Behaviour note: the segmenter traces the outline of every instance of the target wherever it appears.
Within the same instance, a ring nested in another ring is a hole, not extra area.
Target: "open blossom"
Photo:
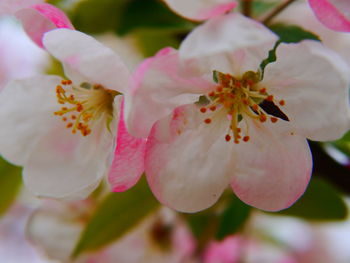
[[[230,11],[237,5],[236,1],[230,0],[172,0],[163,0],[173,11],[182,16],[189,19],[194,20],[205,20],[215,16],[223,14]]]
[[[13,163],[24,167],[23,172],[24,180],[29,189],[38,195],[61,198],[75,197],[82,198],[96,188],[102,178],[110,171],[112,186],[117,191],[125,190],[135,184],[143,171],[144,140],[134,138],[127,133],[125,127],[120,109],[122,98],[121,94],[127,91],[129,78],[129,72],[117,54],[90,37],[80,32],[68,29],[56,29],[46,34],[43,41],[45,48],[63,64],[68,80],[60,77],[44,75],[10,82],[0,94],[0,152],[3,157]],[[117,145],[115,137],[118,132]]]
[[[59,9],[52,5],[44,3],[44,0],[2,0],[0,4],[0,15],[13,15],[17,17],[21,22],[25,31],[32,40],[41,47],[43,47],[42,40],[44,33],[56,28],[68,28],[72,29],[74,28],[67,16]]]
[[[350,2],[346,0],[309,0],[309,4],[319,21],[327,27],[333,30],[337,31],[346,32],[350,32]]]
[[[349,129],[350,115],[348,103],[349,68],[341,58],[318,42],[309,40],[296,44],[280,44],[276,51],[277,61],[266,66],[263,76],[258,67],[278,38],[273,33],[260,24],[240,15],[231,14],[214,18],[192,31],[177,51],[169,48],[161,51],[156,56],[145,61],[136,71],[132,90],[126,101],[126,120],[130,133],[140,137],[148,135],[145,163],[145,171],[152,190],[161,202],[179,211],[192,212],[207,208],[215,202],[229,184],[242,201],[261,209],[274,211],[286,208],[295,202],[303,193],[310,179],[312,167],[312,160],[306,138],[313,140],[335,140]]]

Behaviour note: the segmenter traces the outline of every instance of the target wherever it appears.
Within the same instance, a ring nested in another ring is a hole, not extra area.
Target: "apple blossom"
[[[236,1],[232,0],[174,0],[163,0],[173,11],[182,16],[189,19],[194,20],[205,20],[215,16],[223,14],[230,11],[237,5]]]
[[[319,21],[327,27],[333,30],[337,31],[346,32],[350,32],[350,2],[346,0],[309,0],[309,4]]]
[[[41,47],[43,47],[42,42],[42,38],[45,33],[53,29],[58,28],[68,28],[72,29],[74,28],[70,21],[67,17],[64,12],[52,5],[44,3],[44,0],[3,0],[0,4],[0,15],[7,14],[14,15],[21,21],[25,31],[32,40]]]
[[[313,140],[335,140],[349,129],[350,113],[348,102],[349,68],[341,58],[318,42],[309,40],[296,44],[280,44],[276,51],[277,61],[267,65],[263,74],[259,69],[262,61],[277,41],[277,37],[261,24],[237,14],[230,14],[211,19],[191,32],[183,42],[178,51],[168,48],[161,51],[155,56],[145,61],[136,71],[131,92],[126,98],[125,112],[127,125],[132,135],[148,137],[145,161],[145,171],[152,191],[161,202],[179,211],[192,212],[207,208],[214,203],[229,184],[237,196],[246,203],[265,210],[276,211],[290,206],[302,195],[310,179],[312,167],[312,160],[306,138]]]
[[[61,77],[44,75],[10,82],[0,94],[0,152],[4,158],[17,165],[23,166],[23,174],[25,183],[31,191],[38,195],[60,198],[83,198],[96,188],[103,176],[111,170],[110,177],[113,181],[112,187],[118,190],[125,190],[135,184],[143,171],[144,140],[134,138],[127,133],[123,125],[123,115],[119,117],[122,100],[121,92],[127,92],[130,73],[117,54],[91,37],[80,32],[68,29],[57,29],[47,33],[43,41],[45,48],[63,64],[65,71],[65,75],[70,79],[62,79]],[[119,125],[117,144],[115,148],[117,129]]]

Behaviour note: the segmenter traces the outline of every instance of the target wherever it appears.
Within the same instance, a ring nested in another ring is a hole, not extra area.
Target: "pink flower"
[[[231,10],[236,7],[237,3],[233,0],[209,0],[211,1],[203,0],[164,0],[165,3],[176,13],[188,19],[200,21],[201,20],[205,20],[215,16],[223,14]]]
[[[242,242],[238,236],[229,236],[224,239],[225,240],[219,241],[214,241],[210,242],[208,246],[204,252],[204,256],[203,257],[204,263],[236,263],[240,262],[241,252],[242,247],[241,249],[242,244],[239,244]]]
[[[43,41],[45,48],[63,64],[68,80],[55,76],[42,75],[10,82],[0,94],[0,152],[3,157],[13,163],[24,167],[23,172],[24,180],[27,187],[37,195],[60,198],[84,198],[97,187],[101,179],[109,173],[113,189],[125,190],[135,184],[143,171],[143,159],[145,147],[145,140],[132,137],[125,131],[121,110],[122,98],[121,93],[127,92],[130,73],[118,55],[89,36],[77,31],[66,29],[57,29],[47,33]]]
[[[214,18],[192,31],[180,46],[179,52],[171,49],[162,50],[156,56],[145,61],[136,71],[130,96],[126,98],[125,114],[129,131],[136,136],[148,138],[145,161],[145,171],[152,191],[161,202],[179,211],[192,212],[204,209],[214,204],[229,184],[237,196],[246,203],[264,210],[276,211],[290,206],[302,195],[310,179],[312,167],[312,160],[306,138],[313,140],[335,140],[348,130],[350,121],[350,112],[348,104],[349,69],[342,59],[316,41],[306,41],[296,44],[281,44],[277,49],[277,62],[269,64],[262,75],[259,66],[277,40],[276,36],[261,24],[237,14],[231,14]]]
[[[67,28],[72,29],[74,28],[67,16],[59,9],[54,6],[49,4],[43,3],[43,0],[3,0],[0,4],[0,14],[9,14],[14,15],[21,21],[25,31],[32,40],[41,47],[43,47],[42,40],[44,33],[56,28]]]
[[[346,0],[309,0],[309,4],[319,21],[329,28],[336,31],[346,32],[350,32],[350,2]]]

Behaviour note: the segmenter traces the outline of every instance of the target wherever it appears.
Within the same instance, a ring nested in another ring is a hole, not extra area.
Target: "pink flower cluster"
[[[227,13],[237,4],[233,1],[167,0],[167,4],[182,16],[197,20],[208,20],[194,29],[183,41],[178,49],[164,48],[154,56],[144,60],[133,73],[117,54],[88,35],[75,30],[65,15],[53,6],[35,1],[34,3],[15,1],[18,5],[11,9],[9,3],[7,12],[15,14],[22,22],[25,30],[34,41],[62,63],[66,77],[43,75],[11,81],[0,94],[0,153],[6,160],[23,167],[24,182],[30,190],[40,196],[60,198],[86,198],[107,174],[113,192],[124,191],[135,185],[144,171],[155,196],[164,204],[179,211],[194,212],[208,208],[216,202],[228,185],[241,200],[260,209],[275,211],[289,207],[304,193],[312,173],[312,157],[306,140],[327,141],[339,138],[349,129],[350,119],[348,92],[350,73],[348,64],[335,52],[316,41],[306,40],[296,44],[280,44],[276,50],[277,62],[268,64],[263,71],[260,64],[274,47],[278,37],[262,24],[238,13]],[[339,1],[310,1],[310,5],[318,18],[327,26],[336,30],[349,31],[349,19],[338,10],[348,10],[349,6]]]

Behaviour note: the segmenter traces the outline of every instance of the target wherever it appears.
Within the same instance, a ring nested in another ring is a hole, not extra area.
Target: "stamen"
[[[228,133],[225,137],[226,142],[227,141],[230,141],[231,137]]]
[[[203,113],[204,113],[208,110],[204,107],[203,107],[199,109],[201,110],[200,111]]]
[[[280,100],[279,103],[279,105],[284,106],[285,105],[285,101],[284,100]]]
[[[210,124],[211,123],[211,119],[209,118],[208,118],[203,121],[207,124]]]
[[[275,117],[271,117],[270,119],[272,123],[276,123],[278,120],[279,119]]]

